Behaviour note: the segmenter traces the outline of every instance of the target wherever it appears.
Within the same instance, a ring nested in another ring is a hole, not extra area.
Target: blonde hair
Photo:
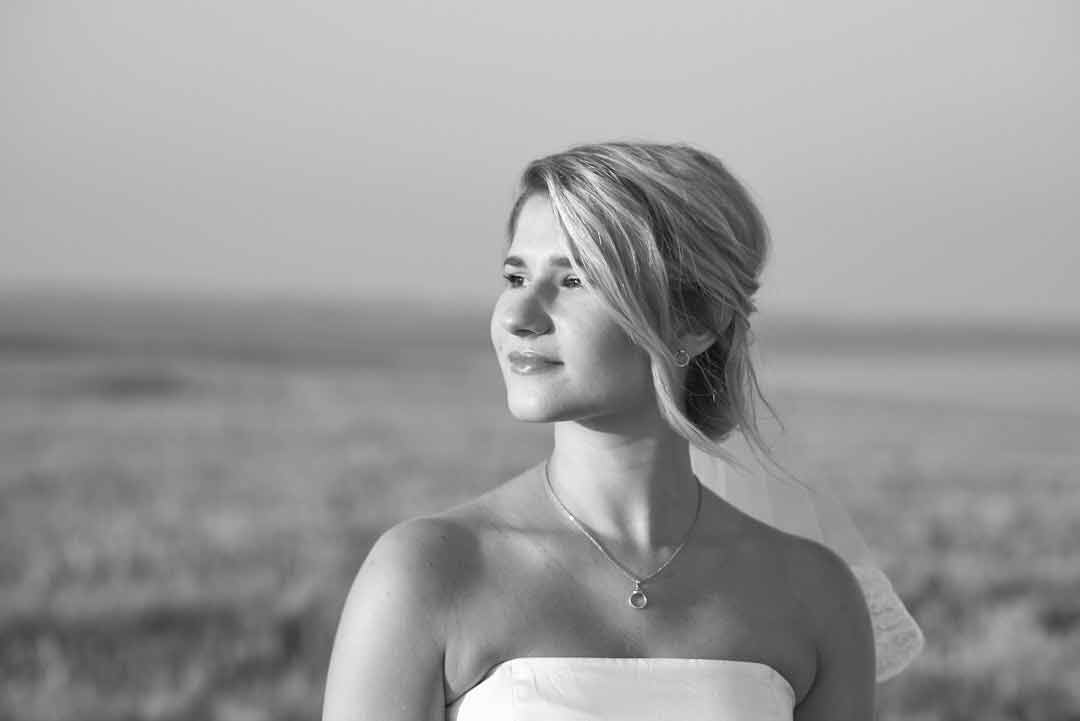
[[[687,145],[616,142],[580,146],[535,160],[525,168],[507,228],[512,239],[521,208],[531,195],[547,195],[569,242],[571,262],[607,306],[629,337],[649,354],[659,408],[669,426],[702,450],[739,464],[720,444],[738,428],[753,452],[777,464],[759,429],[754,397],[760,398],[775,419],[777,415],[762,393],[749,354],[752,339],[749,318],[757,310],[753,300],[769,249],[769,234],[764,220],[749,194],[716,157]],[[683,387],[677,387],[676,357],[679,333],[703,330],[715,332],[717,342],[689,362]]]

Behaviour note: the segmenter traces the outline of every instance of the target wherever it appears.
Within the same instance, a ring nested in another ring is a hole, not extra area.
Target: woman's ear
[[[680,334],[679,338],[680,348],[685,348],[691,358],[695,357],[709,349],[716,342],[717,338],[715,333],[711,331],[699,331],[701,332],[686,333]]]
[[[681,322],[677,322],[678,337],[681,348],[685,348],[693,359],[713,346],[728,329],[733,318],[733,313],[729,307],[725,306],[718,309],[711,315],[706,318],[690,316],[684,317]]]

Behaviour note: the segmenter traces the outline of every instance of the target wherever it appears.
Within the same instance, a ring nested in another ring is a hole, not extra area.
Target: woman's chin
[[[545,407],[529,404],[518,404],[510,403],[508,407],[511,415],[517,420],[524,422],[542,423],[543,422],[552,422],[560,419],[552,411]]]
[[[511,415],[519,421],[539,423],[566,420],[574,415],[570,409],[561,404],[552,403],[551,399],[542,397],[524,397],[511,394],[507,398],[508,409]]]

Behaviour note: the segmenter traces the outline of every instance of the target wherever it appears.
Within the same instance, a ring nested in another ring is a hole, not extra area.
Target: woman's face
[[[589,419],[646,412],[655,415],[656,407],[648,355],[630,340],[595,294],[572,269],[566,256],[568,245],[547,196],[534,194],[522,206],[503,270],[505,277],[503,289],[496,302],[491,321],[491,338],[506,384],[509,410],[519,420],[541,422]]]

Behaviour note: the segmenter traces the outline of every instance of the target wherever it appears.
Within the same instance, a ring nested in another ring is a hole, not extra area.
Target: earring
[[[681,367],[685,367],[689,364],[690,360],[690,355],[686,349],[679,349],[675,355],[675,362],[677,366]]]

